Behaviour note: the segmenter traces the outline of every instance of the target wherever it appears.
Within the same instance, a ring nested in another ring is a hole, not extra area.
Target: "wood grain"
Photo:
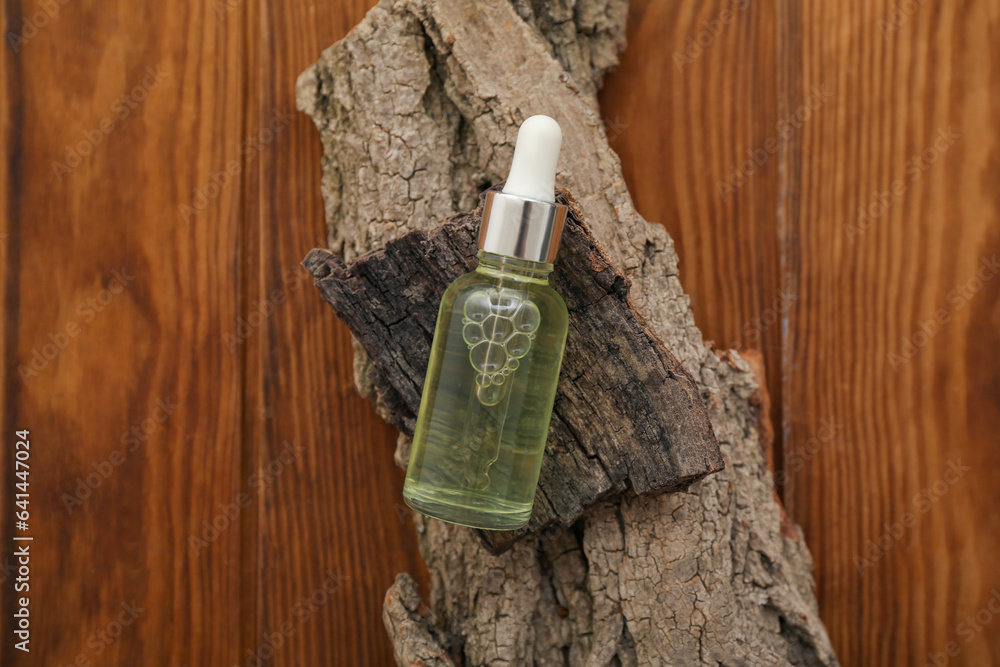
[[[811,88],[828,86],[837,93],[790,143],[786,196],[788,254],[796,259],[786,265],[788,288],[800,295],[784,344],[786,467],[801,459],[785,493],[789,513],[802,524],[815,556],[821,608],[832,637],[846,664],[926,664],[935,653],[955,666],[1000,663],[1000,625],[987,605],[1000,587],[1000,486],[996,484],[1000,461],[1000,364],[996,352],[1000,343],[1000,162],[1000,52],[995,37],[1000,25],[1000,7],[993,1],[915,3],[897,17],[888,6],[857,1],[789,6],[785,29],[796,37],[785,41],[799,70],[789,91],[789,106],[796,109]],[[832,438],[823,438],[824,421],[836,430]],[[959,653],[948,657],[949,641]]]
[[[602,110],[640,213],[665,224],[678,245],[682,278],[705,336],[727,345],[763,349],[780,449],[776,450],[788,513],[804,527],[816,564],[821,612],[844,665],[930,663],[981,665],[1000,662],[1000,624],[973,625],[1000,582],[994,563],[1000,536],[996,477],[1000,423],[997,356],[1000,280],[974,281],[1000,248],[997,176],[1000,80],[987,63],[996,62],[997,3],[913,3],[914,11],[894,12],[905,3],[750,3],[744,14],[707,39],[705,25],[739,2],[631,2],[628,48],[602,94]],[[747,167],[748,179],[726,180],[772,136],[779,138],[779,149]],[[700,38],[709,44],[678,68],[672,57]],[[943,151],[933,148],[939,132],[963,135]],[[898,532],[909,511],[917,525]],[[881,538],[889,549],[867,551]],[[972,468],[956,478],[957,462]],[[717,185],[740,183],[732,193]]]
[[[294,624],[271,664],[385,663],[392,656],[380,622],[381,597],[398,571],[420,572],[412,529],[398,509],[400,476],[392,463],[395,435],[352,390],[349,336],[316,299],[305,298],[298,260],[322,235],[322,211],[316,184],[320,151],[313,127],[293,111],[294,75],[361,18],[366,6],[329,8],[326,22],[314,23],[314,7],[276,17],[252,4],[219,3],[188,12],[154,15],[135,6],[92,32],[93,48],[77,32],[81,21],[95,21],[107,10],[99,3],[67,6],[16,53],[3,50],[5,103],[3,258],[5,291],[3,429],[32,428],[37,485],[32,500],[38,521],[32,604],[40,610],[27,663],[2,633],[2,664],[69,664],[80,655],[105,664],[246,664],[253,654],[264,656],[287,620]],[[125,432],[151,424],[150,436],[69,516],[60,497],[122,448]],[[81,331],[39,375],[22,382],[15,370],[72,321]],[[50,167],[110,115],[116,126],[61,183]],[[145,611],[104,651],[93,635],[113,622],[122,602],[134,600]],[[242,498],[249,502],[210,545],[195,553],[188,541]],[[169,72],[119,121],[114,101],[142,83],[147,65]],[[122,268],[133,280],[92,320],[86,300],[100,298]],[[16,27],[37,8],[25,2],[9,14]],[[162,424],[156,421],[158,399],[179,406]],[[4,504],[5,556],[13,527]],[[88,54],[66,64],[66,44]],[[5,587],[5,628],[13,609]],[[5,475],[4,502],[13,489]],[[262,305],[274,314],[257,320]],[[270,58],[275,48],[291,58]]]
[[[127,664],[231,664],[238,658],[240,529],[230,521],[202,550],[189,543],[238,494],[241,484],[241,368],[236,358],[214,352],[239,313],[239,187],[220,188],[189,222],[180,210],[238,148],[242,100],[239,32],[227,29],[213,13],[135,3],[109,5],[96,2],[63,3],[43,24],[40,4],[7,2],[3,58],[5,107],[10,111],[4,134],[5,190],[4,208],[3,451],[3,497],[12,498],[12,432],[30,428],[31,593],[32,633],[29,654],[13,649],[11,580],[3,584],[3,665]],[[13,516],[3,514],[3,556],[12,557]],[[10,31],[27,38],[15,50],[8,40]]]
[[[295,3],[278,6],[267,2],[255,2],[247,19],[250,49],[247,136],[270,124],[276,111],[291,118],[247,171],[247,313],[272,311],[246,340],[247,387],[245,419],[252,468],[261,469],[280,459],[283,441],[297,442],[304,449],[285,472],[264,488],[257,506],[255,538],[245,546],[254,550],[255,564],[244,566],[244,580],[255,577],[257,589],[252,623],[245,624],[242,651],[266,657],[274,634],[290,623],[290,635],[274,650],[273,665],[325,665],[392,664],[392,651],[381,622],[382,599],[398,572],[409,571],[426,585],[426,572],[418,553],[410,514],[401,500],[402,474],[393,461],[397,432],[382,421],[354,388],[350,334],[315,294],[310,275],[299,265],[302,258],[314,246],[325,245],[325,226],[319,186],[321,143],[312,121],[295,111],[294,93],[296,76],[359,21],[372,3]]]

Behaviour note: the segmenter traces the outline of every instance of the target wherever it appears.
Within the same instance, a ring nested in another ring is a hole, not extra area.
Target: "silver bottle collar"
[[[558,249],[568,210],[567,206],[492,191],[487,193],[479,236],[479,248],[487,252],[536,262],[553,263]]]

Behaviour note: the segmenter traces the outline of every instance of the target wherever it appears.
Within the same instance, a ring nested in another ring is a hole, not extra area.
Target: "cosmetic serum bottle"
[[[569,324],[566,304],[548,283],[568,209],[555,203],[554,182],[562,135],[556,120],[539,114],[525,120],[519,129],[509,176],[502,192],[487,192],[479,238],[478,266],[474,272],[459,277],[445,291],[440,308],[402,495],[409,506],[423,514],[453,523],[482,529],[509,530],[523,527],[530,519]]]

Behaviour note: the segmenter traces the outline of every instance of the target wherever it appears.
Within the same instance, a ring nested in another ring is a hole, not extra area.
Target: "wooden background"
[[[167,3],[7,0],[4,17],[0,253],[3,282],[2,486],[3,580],[0,664],[246,665],[390,664],[391,654],[380,622],[381,596],[397,572],[422,573],[412,527],[399,507],[401,475],[391,462],[395,436],[352,389],[349,335],[320,301],[297,262],[324,237],[319,184],[320,144],[312,122],[294,112],[295,76],[362,18],[371,2],[275,3],[235,0]],[[997,1],[635,0],[630,7],[628,48],[602,94],[602,111],[641,214],[666,225],[677,243],[684,281],[702,331],[721,345],[764,352],[784,502],[813,549],[821,611],[845,665],[1000,665],[1000,360],[1000,210],[1000,5]],[[13,432],[31,430],[32,654],[16,652],[12,640]]]

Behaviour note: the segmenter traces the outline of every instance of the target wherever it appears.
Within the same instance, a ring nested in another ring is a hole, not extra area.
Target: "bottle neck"
[[[495,278],[504,278],[522,282],[542,284],[548,284],[549,275],[554,268],[552,264],[525,260],[489,252],[480,249],[477,254],[480,263],[475,271]]]

